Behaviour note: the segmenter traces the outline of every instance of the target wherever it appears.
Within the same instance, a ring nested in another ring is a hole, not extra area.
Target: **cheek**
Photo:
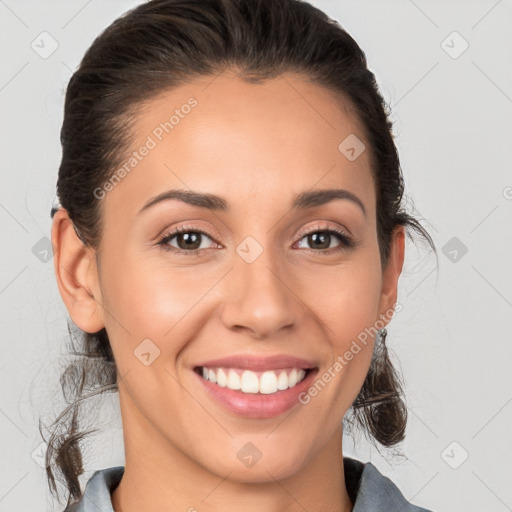
[[[123,339],[123,348],[128,342],[133,349],[145,339],[150,339],[162,350],[170,354],[178,351],[188,338],[193,336],[193,328],[197,328],[198,323],[189,321],[196,307],[200,310],[201,300],[209,289],[218,281],[218,273],[201,271],[199,267],[169,267],[151,257],[125,257],[121,261],[112,251],[112,257],[105,259],[102,280],[103,301],[106,312],[105,322],[113,344],[116,345],[116,339]]]
[[[381,287],[380,262],[370,254],[364,255],[360,253],[358,261],[344,267],[340,267],[328,273],[316,273],[314,279],[308,281],[308,288],[302,292],[308,299],[308,304],[325,327],[324,331],[329,342],[329,358],[330,364],[318,378],[328,383],[340,413],[347,410],[361,388],[369,368],[373,351],[379,313],[378,309]]]
[[[103,302],[107,312],[105,322],[114,346],[117,339],[123,339],[123,346],[129,344],[133,351],[144,339],[150,339],[169,356],[178,353],[194,335],[213,307],[222,301],[222,285],[212,290],[226,270],[211,263],[204,265],[167,265],[164,257],[152,257],[134,250],[123,251],[123,255],[115,247],[122,247],[120,243],[111,246],[109,251],[105,250],[102,265],[102,280]],[[347,255],[346,261],[340,264],[305,264],[287,273],[284,279],[293,291],[290,295],[290,300],[300,300],[311,310],[310,320],[317,319],[325,326],[324,333],[329,340],[328,349],[332,356],[343,354],[355,339],[369,329],[377,320],[381,278],[377,252],[366,248],[351,256]]]
[[[379,313],[378,309],[381,289],[381,279],[380,268],[376,266],[372,258],[361,259],[357,262],[325,271],[318,272],[303,284],[302,296],[307,297],[307,304],[328,327],[327,334],[336,346],[338,352],[344,351],[346,345],[373,326],[378,318]]]

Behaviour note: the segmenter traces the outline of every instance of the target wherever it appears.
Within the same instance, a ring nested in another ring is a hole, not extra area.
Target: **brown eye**
[[[320,231],[322,232],[317,232],[307,235],[308,242],[313,248],[322,249],[326,249],[330,248],[331,236],[328,231]]]
[[[189,232],[185,233],[179,233],[172,238],[176,238],[177,244],[180,249],[190,250],[195,250],[199,248],[201,244],[201,233],[197,232]]]
[[[198,253],[204,249],[208,249],[209,247],[201,247],[207,239],[213,241],[212,237],[202,231],[195,228],[193,229],[185,226],[176,229],[171,232],[164,235],[157,244],[166,250],[184,254],[193,255]]]
[[[348,248],[353,247],[354,243],[352,240],[344,231],[336,229],[318,229],[305,234],[299,242],[299,246],[303,240],[306,240],[305,244],[307,244],[306,250],[309,248],[316,252],[329,252],[341,250]],[[337,239],[339,242],[337,246],[331,247],[333,239]]]

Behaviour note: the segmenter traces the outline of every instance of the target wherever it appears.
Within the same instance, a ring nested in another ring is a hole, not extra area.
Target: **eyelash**
[[[340,246],[322,250],[310,249],[305,251],[327,255],[355,247],[358,244],[341,228],[316,225],[313,229],[300,233],[299,243],[306,236],[320,232],[334,234],[340,242]],[[157,244],[164,250],[173,252],[177,254],[185,254],[189,256],[197,255],[206,249],[184,250],[169,246],[167,243],[177,235],[185,233],[198,233],[207,236],[217,243],[212,235],[202,230],[192,226],[182,226],[162,235]]]

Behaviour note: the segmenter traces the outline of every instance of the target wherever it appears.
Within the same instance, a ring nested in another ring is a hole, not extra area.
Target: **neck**
[[[299,467],[283,478],[277,478],[267,470],[262,470],[257,482],[231,478],[233,471],[222,474],[216,474],[199,463],[165,438],[144,419],[132,417],[123,426],[125,446],[125,470],[121,481],[112,494],[112,503],[115,512],[158,512],[162,511],[213,512],[221,510],[225,512],[304,512],[351,512],[353,505],[346,489],[343,463],[341,426],[313,458],[302,461]],[[262,469],[263,456],[258,463]]]

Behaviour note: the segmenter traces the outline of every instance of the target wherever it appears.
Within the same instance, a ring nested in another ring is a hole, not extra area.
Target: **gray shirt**
[[[380,473],[378,469],[370,462],[365,463],[349,457],[343,457],[346,486],[354,505],[352,512],[433,512],[427,509],[416,506],[407,501],[398,488],[390,479]],[[117,466],[96,471],[88,481],[81,500],[77,503],[66,508],[64,512],[114,512],[111,499],[111,492],[118,486],[124,472],[124,466]]]

